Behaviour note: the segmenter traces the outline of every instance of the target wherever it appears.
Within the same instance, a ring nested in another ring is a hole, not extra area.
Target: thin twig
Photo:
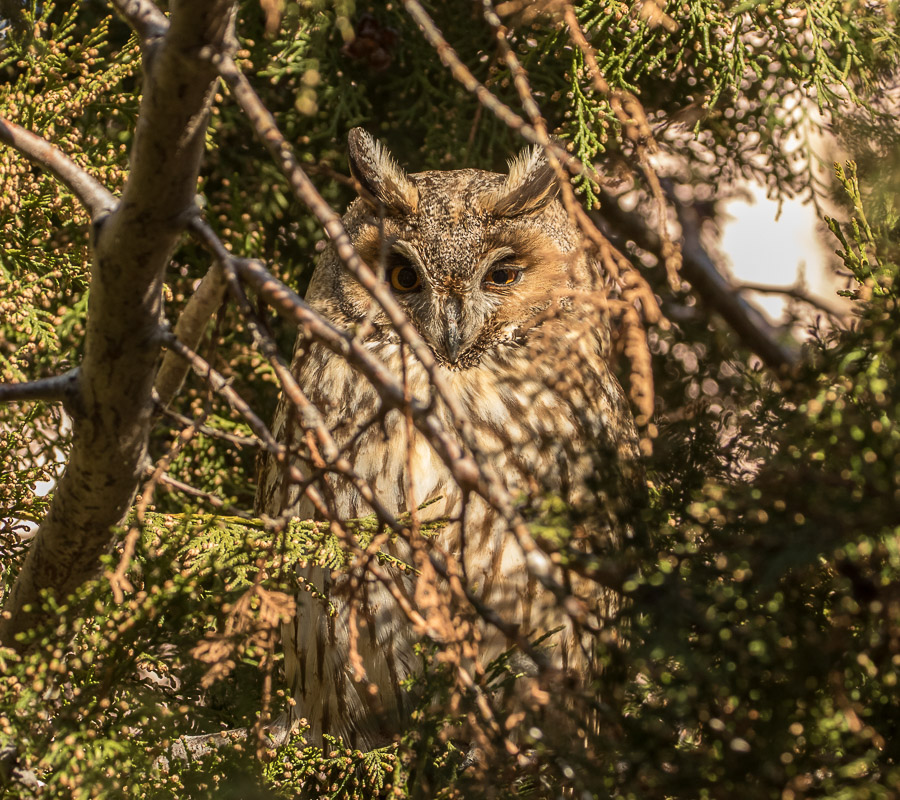
[[[259,522],[258,518],[227,503],[221,498],[211,493],[198,489],[167,474],[163,474],[158,478],[159,484],[204,501],[217,510],[225,512],[229,516],[234,516],[248,521]],[[270,524],[268,527],[275,528],[274,524]]]
[[[237,413],[243,416],[263,445],[277,454],[284,455],[282,446],[276,441],[266,425],[231,385],[229,380],[211,366],[208,362],[168,331],[160,332],[161,340],[165,346],[171,349],[187,362],[198,374],[209,382],[213,390],[222,396]],[[296,477],[302,478],[302,473]]]
[[[211,387],[227,401],[232,408],[246,420],[264,448],[275,456],[288,472],[291,480],[299,484],[304,484],[304,492],[319,513],[327,517],[328,513],[322,497],[318,490],[308,482],[303,474],[294,463],[286,447],[275,440],[271,432],[265,424],[231,385],[229,381],[200,356],[181,342],[177,340],[171,332],[165,331],[160,334],[164,344],[171,348],[188,361],[197,374],[209,381]]]
[[[96,218],[114,209],[118,200],[99,182],[56,147],[41,137],[0,116],[0,140],[15,149],[35,164],[46,170],[69,189],[89,212],[92,218]]]
[[[176,456],[187,444],[197,431],[190,425],[181,431],[167,451],[158,461],[144,488],[136,505],[135,514],[135,521],[126,535],[121,556],[115,570],[106,571],[115,602],[119,604],[123,602],[126,593],[134,590],[127,576],[128,570],[144,525],[146,510],[152,500],[156,487]]]
[[[572,175],[596,178],[596,171],[589,165],[583,163],[557,143],[542,136],[541,132],[498,98],[474,76],[442,34],[426,11],[417,0],[402,0],[404,7],[419,27],[427,41],[432,45],[444,65],[450,70],[451,74],[465,89],[473,94],[482,106],[493,114],[512,130],[518,133],[530,144],[541,146],[551,152]]]
[[[222,440],[240,447],[249,447],[258,448],[263,445],[258,438],[232,434],[200,423],[199,421],[174,411],[170,408],[159,407],[159,411],[164,415],[177,422],[183,427],[191,426],[206,436]]]
[[[753,283],[741,283],[734,286],[734,290],[739,292],[750,291],[768,294],[779,294],[806,303],[836,319],[842,321],[846,313],[827,301],[812,296],[797,286],[781,286]]]
[[[449,69],[452,75],[464,88],[475,96],[482,105],[510,128],[519,133],[532,144],[543,145],[542,136],[538,130],[500,100],[475,77],[462,61],[434,23],[432,19],[417,0],[402,0],[404,7],[422,31],[426,39],[435,50],[442,63]],[[570,170],[575,169],[579,173],[585,168],[561,148],[555,148],[556,155]]]
[[[192,230],[210,250],[225,273],[230,291],[246,319],[257,345],[273,366],[285,395],[297,411],[300,424],[306,431],[314,434],[322,450],[323,460],[319,468],[336,472],[348,478],[383,523],[398,532],[402,529],[394,516],[384,507],[370,483],[355,473],[349,461],[341,453],[318,409],[305,395],[288,366],[281,357],[276,344],[259,323],[238,279],[238,267],[243,260],[235,257],[228,251],[209,226],[198,218],[191,223]],[[310,448],[313,458],[317,455],[315,446]],[[311,483],[311,475],[304,481],[304,485]]]

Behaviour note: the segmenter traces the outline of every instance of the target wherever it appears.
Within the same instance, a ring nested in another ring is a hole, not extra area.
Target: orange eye
[[[390,275],[390,280],[392,288],[399,292],[410,292],[416,290],[419,286],[421,281],[418,273],[412,265],[405,263],[392,268]]]
[[[487,274],[484,282],[490,286],[509,286],[513,285],[519,281],[522,274],[522,270],[508,267],[502,267],[493,270]]]

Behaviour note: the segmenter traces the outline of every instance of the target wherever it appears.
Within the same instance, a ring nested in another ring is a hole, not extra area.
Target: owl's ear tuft
[[[362,128],[358,127],[350,130],[348,138],[349,163],[352,176],[361,184],[364,191],[360,196],[368,202],[383,205],[388,213],[410,214],[415,212],[418,206],[419,194],[416,186],[397,163],[383,144]]]
[[[555,198],[559,190],[557,176],[542,147],[535,147],[525,149],[513,160],[509,162],[509,171],[506,179],[500,187],[490,192],[482,198],[481,205],[486,212],[499,217],[512,217],[539,211]]]

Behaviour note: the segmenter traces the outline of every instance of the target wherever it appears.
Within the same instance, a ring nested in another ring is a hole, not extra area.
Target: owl
[[[559,198],[556,175],[540,147],[522,152],[504,175],[475,169],[405,173],[382,144],[359,127],[349,134],[350,169],[361,189],[343,221],[360,256],[378,272],[434,355],[447,387],[469,417],[481,462],[506,488],[526,515],[562,502],[573,520],[571,547],[596,555],[617,546],[622,529],[617,488],[632,484],[637,458],[635,428],[624,395],[609,366],[610,335],[601,274]],[[558,672],[582,679],[591,674],[594,646],[550,590],[529,571],[525,555],[503,516],[482,497],[462,490],[432,446],[400,410],[382,410],[377,390],[342,358],[300,331],[291,368],[306,396],[316,405],[341,452],[392,515],[414,514],[418,524],[441,521],[422,545],[451,567],[472,595],[528,638],[537,640]],[[309,724],[308,741],[321,744],[325,733],[342,738],[347,745],[363,749],[381,745],[402,730],[410,708],[403,682],[420,668],[414,647],[424,634],[397,599],[427,616],[454,605],[447,583],[432,580],[427,592],[415,570],[394,569],[386,562],[387,580],[312,563],[298,567],[303,585],[296,616],[283,630],[287,679],[294,698],[293,715]],[[411,398],[427,403],[455,437],[454,420],[433,389],[425,371],[377,305],[328,246],[322,253],[308,288],[307,302],[335,325],[354,334],[404,384]],[[315,479],[331,519],[352,520],[373,514],[357,483],[316,469],[307,446],[309,440],[292,403],[282,396],[273,425],[274,435],[289,447],[301,471]],[[262,458],[256,506],[261,514],[315,519],[318,513],[275,458]],[[465,641],[457,667],[475,673],[514,645],[500,629],[475,619],[454,625]],[[616,602],[611,592],[559,571],[555,578],[582,602],[596,630]],[[410,542],[395,536],[382,547],[399,561],[414,559]]]

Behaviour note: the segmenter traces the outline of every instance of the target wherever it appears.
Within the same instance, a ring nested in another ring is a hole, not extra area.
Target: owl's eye
[[[419,274],[413,266],[404,259],[399,263],[395,264],[391,269],[390,276],[390,282],[393,289],[401,293],[415,291],[421,283]]]
[[[523,270],[510,267],[500,267],[490,271],[485,278],[484,283],[489,286],[500,286],[504,287],[516,284],[521,278]]]

